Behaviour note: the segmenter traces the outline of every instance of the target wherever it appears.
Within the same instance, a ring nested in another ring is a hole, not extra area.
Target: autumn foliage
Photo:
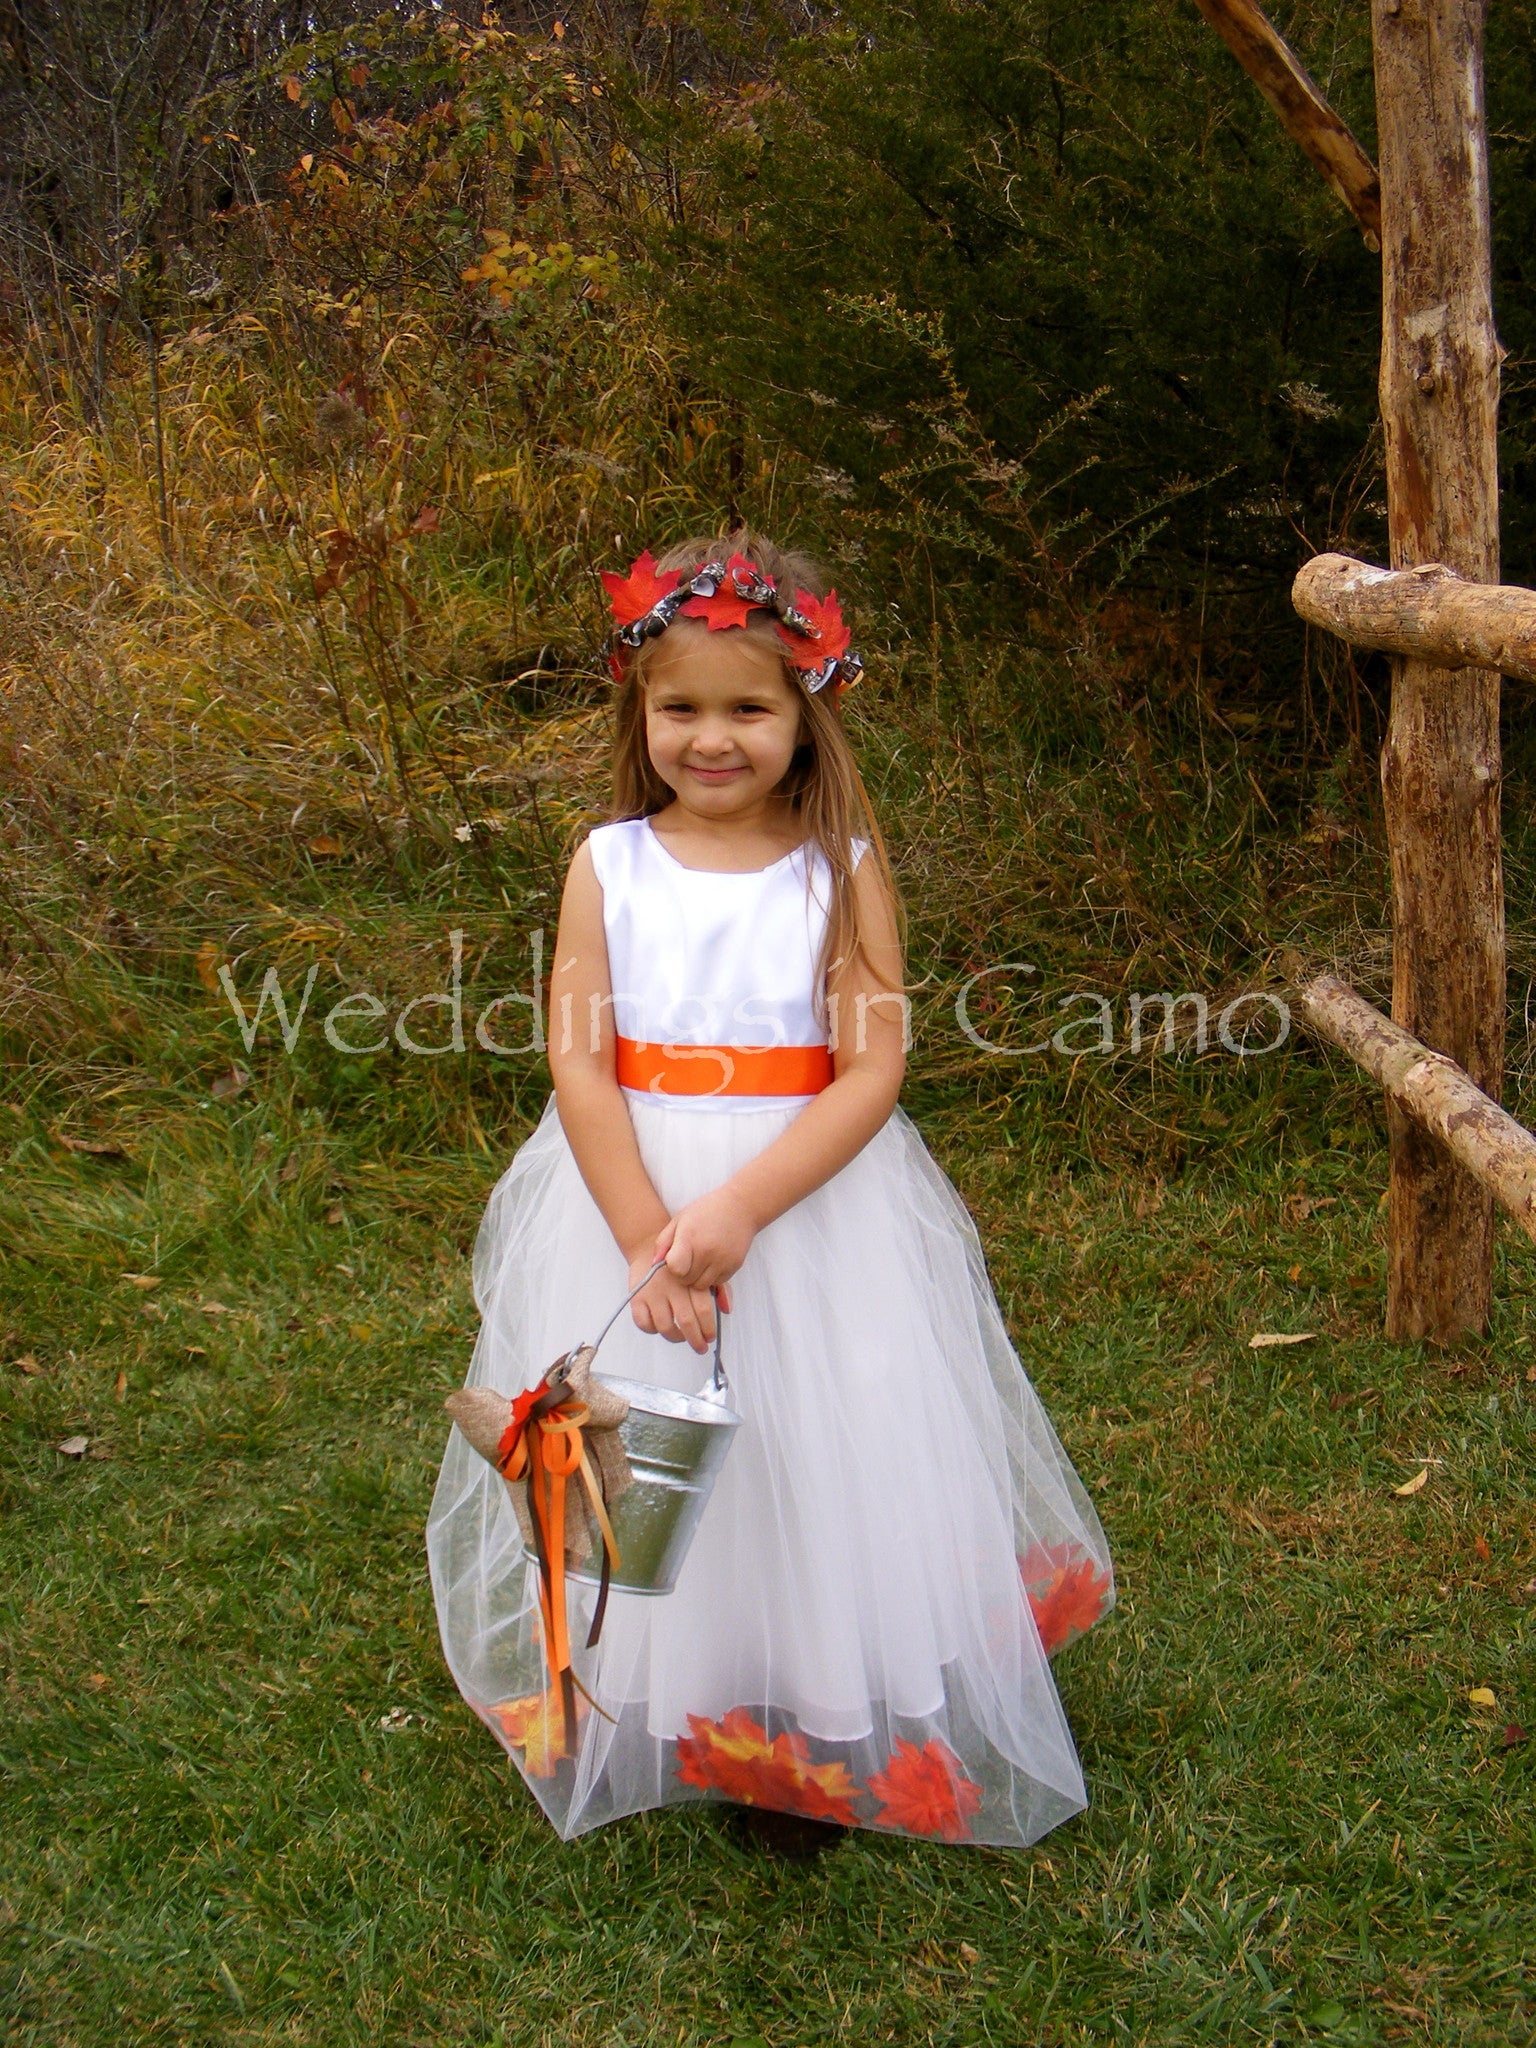
[[[1111,1588],[1110,1575],[1099,1572],[1092,1559],[1068,1545],[1035,1546],[1020,1561],[1020,1569],[1041,1641],[1048,1654],[1054,1654],[1074,1638],[1090,1629],[1106,1610]]]
[[[858,1789],[842,1763],[814,1764],[805,1737],[794,1733],[782,1733],[770,1741],[764,1728],[740,1707],[731,1709],[720,1722],[689,1715],[691,1734],[677,1743],[679,1777],[683,1783],[744,1803],[845,1825],[853,1825],[856,1817],[852,1801]]]

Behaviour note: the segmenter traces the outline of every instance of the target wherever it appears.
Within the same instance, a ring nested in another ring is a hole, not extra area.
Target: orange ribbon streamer
[[[556,1369],[533,1388],[514,1398],[511,1420],[498,1445],[498,1468],[508,1480],[525,1479],[540,1579],[540,1607],[549,1669],[560,1690],[563,1752],[571,1753],[576,1729],[575,1692],[580,1684],[573,1673],[569,1636],[565,1543],[567,1483],[580,1475],[602,1535],[603,1557],[598,1598],[587,1642],[589,1649],[599,1641],[612,1573],[621,1561],[600,1485],[581,1434],[590,1411],[565,1389]]]

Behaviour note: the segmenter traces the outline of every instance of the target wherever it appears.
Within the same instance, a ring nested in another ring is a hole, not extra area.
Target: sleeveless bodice
[[[588,840],[603,899],[615,1031],[623,1038],[645,1045],[736,1047],[826,1047],[828,1034],[818,1011],[818,965],[831,899],[831,876],[823,855],[801,847],[763,870],[739,873],[691,870],[667,852],[647,820],[628,820],[598,828]],[[725,1112],[784,1106],[785,1098],[733,1094],[694,1098],[686,1105]]]

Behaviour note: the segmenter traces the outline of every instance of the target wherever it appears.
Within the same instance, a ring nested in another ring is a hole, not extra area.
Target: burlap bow
[[[618,1431],[629,1412],[629,1400],[596,1378],[591,1369],[596,1347],[588,1345],[551,1367],[544,1384],[556,1383],[560,1374],[569,1399],[587,1411],[581,1426],[583,1439],[600,1476],[603,1497],[610,1507],[631,1486],[633,1476]],[[487,1386],[460,1389],[445,1400],[445,1408],[472,1447],[500,1472],[502,1463],[500,1450],[517,1403]],[[595,1554],[602,1532],[586,1489],[576,1485],[568,1491],[565,1524],[565,1562],[570,1569],[580,1568]],[[534,1529],[528,1502],[528,1479],[504,1476],[526,1545],[534,1549]]]

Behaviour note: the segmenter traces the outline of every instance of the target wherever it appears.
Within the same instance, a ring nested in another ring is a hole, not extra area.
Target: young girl
[[[1111,1565],[1100,1524],[1009,1344],[968,1214],[897,1104],[907,1035],[896,909],[888,862],[838,713],[839,690],[859,671],[834,597],[816,566],[747,532],[686,545],[606,579],[619,628],[614,822],[591,833],[570,867],[551,978],[552,1102],[492,1193],[474,1251],[475,1296],[483,1319],[468,1382],[508,1398],[538,1385],[553,1360],[595,1336],[630,1288],[641,1290],[602,1348],[599,1372],[695,1394],[707,1386],[718,1301],[731,1406],[743,1419],[671,1594],[611,1592],[596,1647],[585,1648],[597,1589],[566,1582],[577,1712],[568,1722],[545,1655],[539,1576],[503,1477],[454,1430],[427,1526],[444,1651],[462,1692],[505,1745],[563,1838],[632,1811],[711,1798],[955,1842],[1025,1845],[1084,1806],[1086,1792],[1047,1656],[1113,1604]]]

